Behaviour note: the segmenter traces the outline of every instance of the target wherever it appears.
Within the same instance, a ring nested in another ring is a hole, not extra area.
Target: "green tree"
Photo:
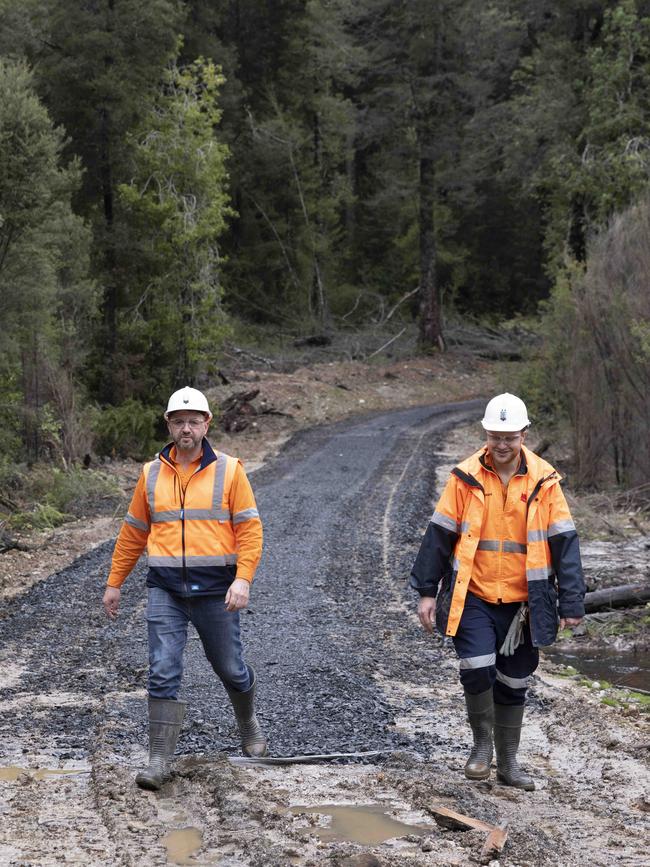
[[[89,234],[83,220],[72,213],[71,199],[81,183],[79,163],[63,164],[64,132],[55,126],[34,91],[32,75],[24,63],[0,59],[0,286],[3,326],[0,330],[4,380],[15,385],[16,405],[2,411],[14,415],[7,425],[19,433],[27,457],[38,458],[44,445],[44,423],[48,412],[55,411],[57,424],[62,426],[62,442],[54,428],[49,446],[62,446],[65,458],[77,458],[78,430],[74,408],[80,371],[87,348],[87,333],[95,312],[95,294],[88,277]]]
[[[219,239],[233,210],[229,207],[226,166],[228,148],[214,137],[222,115],[216,99],[224,79],[212,63],[198,60],[183,70],[173,65],[165,75],[162,88],[131,147],[133,180],[119,187],[120,196],[136,232],[136,242],[130,250],[132,290],[136,291],[136,304],[124,313],[123,329],[144,353],[145,369],[139,371],[140,388],[146,397],[162,381],[164,394],[173,385],[192,384],[218,354],[227,323],[221,304]]]
[[[138,125],[160,81],[162,70],[176,52],[178,35],[185,11],[178,0],[101,0],[91,3],[75,0],[46,0],[37,10],[34,19],[41,32],[41,48],[33,57],[38,89],[56,122],[64,125],[69,137],[68,152],[79,156],[85,169],[83,191],[76,201],[79,212],[90,220],[93,227],[93,268],[102,289],[102,326],[97,336],[96,378],[95,389],[103,401],[113,402],[118,396],[118,382],[123,380],[124,371],[120,362],[118,323],[120,311],[130,304],[129,277],[130,264],[123,252],[131,231],[119,210],[115,193],[117,185],[128,180],[128,132]]]

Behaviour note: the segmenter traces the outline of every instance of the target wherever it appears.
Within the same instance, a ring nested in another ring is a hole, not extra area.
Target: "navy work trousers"
[[[520,606],[520,602],[496,604],[489,603],[468,592],[457,633],[453,638],[455,649],[460,661],[460,681],[469,694],[478,694],[492,688],[496,705],[524,705],[529,676],[538,668],[539,651],[532,644],[528,622],[524,626],[524,640],[510,657],[499,653],[509,627]]]

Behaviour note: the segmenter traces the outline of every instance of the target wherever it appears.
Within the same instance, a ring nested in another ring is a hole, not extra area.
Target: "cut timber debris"
[[[252,402],[259,394],[260,389],[258,388],[243,392],[234,393],[224,400],[220,406],[219,422],[225,431],[230,432],[237,432],[245,429],[248,425],[251,418],[258,413]]]
[[[642,604],[650,599],[650,585],[627,584],[594,591],[586,594],[585,599],[585,609],[587,613],[602,609],[633,606]]]
[[[508,836],[507,827],[505,823],[498,825],[491,825],[479,819],[459,813],[441,805],[432,804],[427,806],[427,810],[434,816],[436,822],[442,827],[457,830],[475,829],[487,832],[487,836],[480,854],[481,862],[487,863],[502,852]]]

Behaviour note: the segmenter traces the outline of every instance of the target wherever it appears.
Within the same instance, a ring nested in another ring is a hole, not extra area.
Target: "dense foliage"
[[[418,320],[422,345],[444,348],[444,310],[493,319],[534,312],[545,298],[550,322],[566,302],[565,286],[585,271],[591,237],[644,193],[648,184],[650,128],[650,3],[635,0],[412,0],[405,4],[382,0],[94,0],[0,0],[0,287],[2,292],[0,382],[6,396],[0,411],[9,443],[28,459],[50,454],[72,462],[95,444],[101,410],[160,402],[174,385],[209,381],[233,316],[303,332],[384,319],[401,299],[400,315]],[[575,415],[573,379],[561,395],[541,375],[537,388]],[[128,410],[105,416],[111,431]]]

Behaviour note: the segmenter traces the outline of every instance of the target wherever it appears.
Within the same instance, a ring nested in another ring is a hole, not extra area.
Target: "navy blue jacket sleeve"
[[[440,580],[451,572],[452,553],[459,535],[436,524],[430,522],[421,543],[419,551],[411,571],[410,585],[422,596],[436,597]]]
[[[553,567],[556,573],[558,582],[558,601],[560,618],[582,618],[585,613],[584,605],[585,587],[580,555],[578,534],[574,531],[552,535],[548,540]]]

